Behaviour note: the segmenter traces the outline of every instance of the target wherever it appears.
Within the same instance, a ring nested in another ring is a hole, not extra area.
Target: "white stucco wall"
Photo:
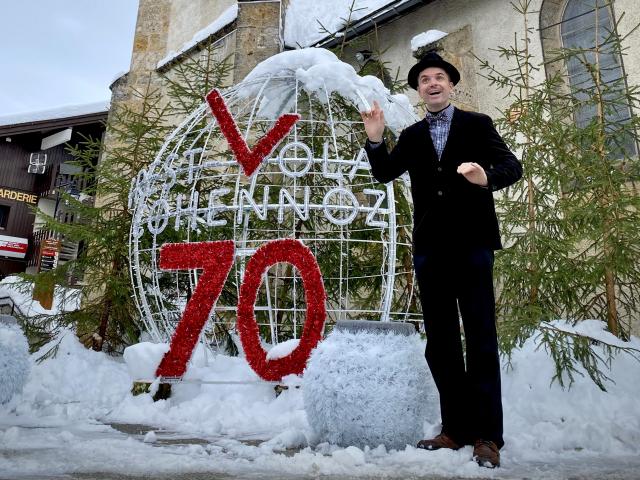
[[[523,29],[522,17],[512,9],[508,1],[504,0],[439,0],[421,8],[410,14],[380,29],[379,34],[382,49],[388,48],[383,59],[389,61],[393,72],[400,66],[400,74],[404,79],[409,69],[416,61],[411,54],[410,41],[412,37],[420,33],[433,29],[451,33],[469,24],[472,29],[473,51],[477,56],[487,59],[499,68],[506,69],[507,66],[497,53],[490,50],[500,46],[510,46],[514,40],[514,33]],[[489,86],[487,81],[477,76],[476,80],[479,110],[492,116],[496,116],[496,108],[504,105],[503,95],[495,87]],[[541,49],[538,35],[532,35],[532,54],[541,59]],[[541,0],[533,1],[532,10],[537,10]],[[409,95],[415,103],[418,99],[414,92],[410,90]],[[537,22],[537,15],[531,15],[530,20]]]
[[[190,41],[195,33],[209,25],[225,11],[230,6],[237,2],[233,0],[172,0],[171,5],[171,11],[168,40],[167,43],[167,53],[173,51],[178,51],[186,42]]]

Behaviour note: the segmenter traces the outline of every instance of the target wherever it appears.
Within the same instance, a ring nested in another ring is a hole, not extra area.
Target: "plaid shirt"
[[[449,132],[454,110],[454,106],[450,103],[449,106],[434,115],[431,112],[427,111],[426,115],[426,119],[429,125],[430,134],[439,160],[445,147]]]

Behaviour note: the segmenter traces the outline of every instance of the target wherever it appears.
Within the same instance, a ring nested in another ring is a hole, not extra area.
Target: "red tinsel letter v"
[[[207,95],[206,99],[218,123],[220,128],[243,171],[246,176],[251,176],[265,157],[269,155],[273,149],[290,131],[293,126],[301,117],[297,114],[285,114],[279,117],[275,124],[257,143],[252,150],[249,149],[223,99],[218,90],[214,89]]]
[[[203,269],[198,282],[172,338],[170,349],[164,356],[156,372],[156,376],[169,377],[181,377],[185,372],[190,358],[215,302],[219,297],[228,274],[232,267],[234,258],[234,244],[232,240],[224,241],[164,244],[160,251],[160,268],[164,270],[174,270]]]

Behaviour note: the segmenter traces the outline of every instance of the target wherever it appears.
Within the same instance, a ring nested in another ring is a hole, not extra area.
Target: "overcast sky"
[[[138,0],[2,0],[2,27],[0,33],[0,116],[102,101],[110,99],[109,85],[119,73],[124,73],[129,69],[138,4]]]

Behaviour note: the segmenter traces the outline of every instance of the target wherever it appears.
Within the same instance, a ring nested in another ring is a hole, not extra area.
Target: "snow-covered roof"
[[[92,103],[77,105],[67,105],[51,109],[0,116],[0,126],[17,125],[27,123],[60,119],[69,118],[86,115],[108,112],[110,107],[110,101],[101,101]]]
[[[414,36],[411,40],[411,48],[412,52],[416,51],[420,48],[435,42],[448,35],[448,33],[437,30],[429,30]]]
[[[218,17],[214,21],[204,28],[195,33],[193,37],[187,42],[183,44],[177,52],[173,51],[169,52],[166,56],[157,63],[156,68],[161,68],[175,59],[193,48],[201,42],[222,29],[236,20],[238,13],[238,5],[235,3],[229,7]]]
[[[331,35],[339,32],[344,29],[347,23],[351,24],[388,7],[395,6],[408,2],[409,0],[327,0],[322,1],[314,0],[291,0],[286,12],[284,37],[286,45],[290,47],[304,47],[313,45]]]

